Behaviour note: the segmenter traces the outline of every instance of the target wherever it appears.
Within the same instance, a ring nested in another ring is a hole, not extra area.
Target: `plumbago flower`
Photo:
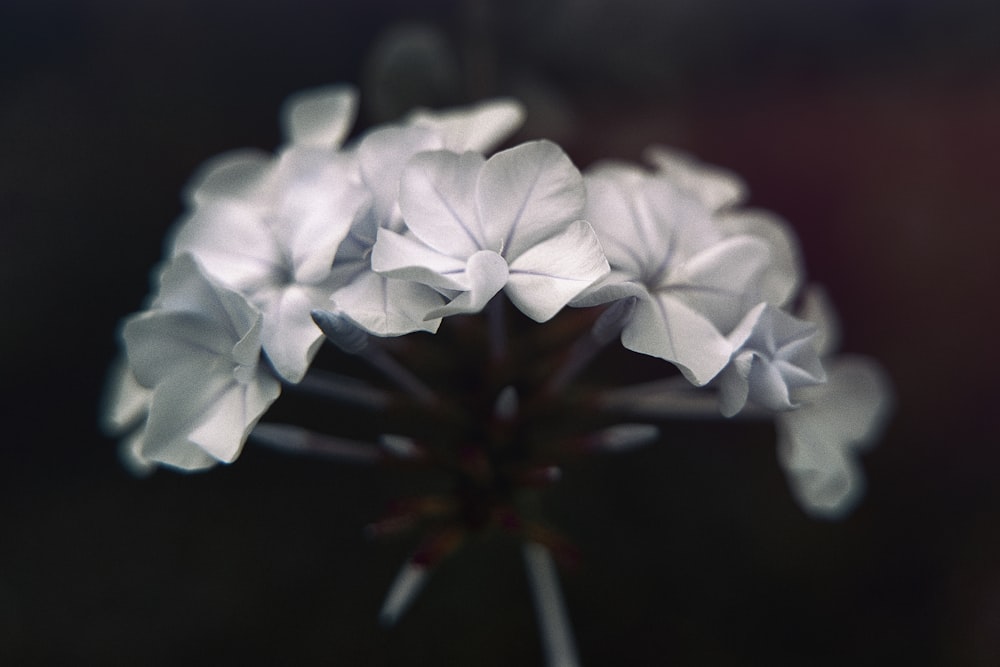
[[[726,336],[752,307],[770,298],[765,287],[769,272],[782,273],[782,265],[769,263],[773,252],[764,238],[750,233],[729,233],[716,219],[719,202],[703,197],[704,191],[671,180],[665,173],[649,173],[635,166],[609,163],[595,167],[586,175],[587,195],[586,217],[594,226],[609,260],[612,272],[573,302],[577,306],[589,306],[629,297],[638,299],[633,318],[623,328],[621,339],[626,348],[673,362],[693,384],[705,385],[729,362],[734,348]],[[795,277],[779,275],[778,281],[794,282]]]
[[[453,477],[455,492],[405,499],[368,528],[373,536],[428,529],[387,592],[380,619],[392,624],[405,612],[436,563],[457,550],[469,535],[501,530],[520,537],[548,663],[578,664],[554,563],[572,562],[573,546],[539,516],[534,494],[559,479],[560,463],[596,452],[620,451],[657,440],[661,427],[678,418],[774,419],[778,434],[778,459],[803,510],[818,517],[840,517],[858,500],[862,484],[855,453],[874,441],[888,409],[889,383],[870,359],[835,356],[833,319],[814,289],[800,295],[804,274],[794,234],[771,213],[743,208],[747,188],[736,176],[664,147],[647,151],[650,168],[618,162],[600,163],[581,173],[559,146],[542,139],[491,152],[520,126],[524,113],[516,101],[500,100],[444,112],[417,110],[400,122],[348,139],[358,101],[352,88],[339,85],[293,95],[282,112],[285,141],[275,154],[240,150],[209,161],[184,192],[189,210],[172,232],[150,307],[126,320],[121,332],[126,357],[112,369],[104,414],[107,430],[122,437],[123,459],[139,474],[161,466],[198,471],[235,460],[248,440],[285,451],[359,463],[433,467]],[[305,391],[367,416],[361,440],[260,419],[285,388],[284,402]],[[663,379],[638,385],[608,387],[586,367],[597,354],[640,354]],[[347,378],[336,371],[349,355],[370,363],[373,374]],[[417,332],[402,345],[386,340]]]
[[[884,372],[874,360],[858,355],[833,355],[839,343],[839,329],[834,312],[823,290],[814,286],[804,296],[799,315],[817,327],[817,335],[812,342],[813,354],[822,357],[827,368],[827,381],[823,383],[808,383],[790,393],[802,407],[776,415],[779,461],[788,476],[791,488],[801,506],[810,514],[822,518],[840,518],[853,509],[860,500],[864,490],[864,477],[857,460],[858,454],[870,448],[881,435],[893,401],[891,386]]]
[[[423,283],[454,295],[446,305],[428,313],[429,318],[480,311],[501,289],[524,314],[538,322],[549,320],[573,298],[610,270],[595,232],[583,219],[584,187],[580,174],[557,145],[543,141],[525,144],[495,155],[488,160],[473,152],[460,154],[444,151],[422,153],[409,162],[401,178],[399,196],[401,210],[411,236],[381,228],[372,255],[372,269],[385,275]]]
[[[254,425],[280,393],[280,383],[260,361],[262,315],[241,296],[209,279],[190,255],[182,255],[173,260],[162,272],[160,289],[149,310],[127,319],[122,330],[128,358],[128,369],[117,369],[115,381],[119,400],[115,401],[111,420],[124,429],[136,429],[127,442],[128,451],[137,466],[152,461],[182,469],[195,470],[234,460]]]

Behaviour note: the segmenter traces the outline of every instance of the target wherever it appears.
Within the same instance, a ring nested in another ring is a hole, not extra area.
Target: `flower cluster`
[[[121,331],[127,360],[114,370],[107,422],[124,440],[125,459],[138,470],[161,464],[189,471],[235,460],[248,437],[289,450],[374,459],[373,451],[459,462],[459,472],[489,491],[487,514],[507,509],[509,497],[495,490],[538,470],[539,456],[503,454],[532,426],[518,406],[570,392],[590,359],[618,338],[625,349],[659,360],[663,381],[593,391],[588,405],[608,414],[658,420],[681,417],[775,418],[779,437],[778,454],[796,498],[810,514],[839,517],[857,500],[861,480],[854,453],[875,439],[888,401],[888,385],[873,361],[833,356],[836,336],[832,314],[819,289],[805,287],[795,237],[776,215],[743,207],[747,190],[738,177],[662,147],[648,150],[649,167],[617,162],[598,163],[581,173],[558,145],[541,139],[492,153],[519,128],[524,112],[508,99],[448,112],[416,111],[397,124],[376,128],[346,143],[356,113],[356,94],[348,87],[329,87],[300,93],[289,100],[282,114],[285,142],[275,155],[241,150],[212,160],[194,177],[185,194],[190,210],[173,231],[149,308],[127,319]],[[283,389],[327,382],[330,396],[382,406],[380,389],[317,376],[312,364],[324,340],[373,363],[413,400],[438,415],[465,409],[479,425],[414,438],[386,435],[376,448],[282,424],[257,424]],[[423,382],[385,348],[385,340],[416,332],[436,333],[444,322],[480,315],[490,342],[489,364],[514,365],[498,380],[477,382],[483,397],[477,403]],[[509,351],[509,303],[535,328],[574,311],[587,313],[583,334],[551,360],[529,360],[518,371]],[[589,439],[608,450],[656,438],[654,425],[621,422]],[[391,617],[414,581],[419,559],[403,573],[386,606]],[[536,548],[527,562],[541,562]]]

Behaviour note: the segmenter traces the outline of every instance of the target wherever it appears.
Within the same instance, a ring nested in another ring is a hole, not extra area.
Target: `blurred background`
[[[376,623],[381,599],[413,541],[368,542],[362,527],[420,482],[396,473],[297,460],[248,447],[236,465],[189,477],[164,471],[135,480],[118,464],[115,442],[98,431],[99,400],[121,317],[140,308],[167,229],[182,212],[180,191],[192,171],[209,156],[244,145],[272,149],[280,142],[277,112],[287,94],[313,85],[353,81],[363,92],[358,131],[418,105],[451,105],[502,94],[524,100],[529,121],[517,139],[548,137],[560,142],[581,167],[606,156],[636,160],[649,143],[675,145],[744,176],[752,204],[780,213],[799,233],[810,279],[826,285],[844,321],[844,350],[879,358],[896,384],[898,407],[881,444],[863,458],[870,491],[856,513],[836,523],[811,520],[794,505],[776,461],[771,430],[724,425],[689,429],[654,447],[577,466],[547,496],[549,516],[582,549],[583,565],[562,578],[583,661],[586,665],[1000,665],[1000,459],[996,289],[1000,284],[1000,4],[984,1],[878,0],[802,3],[791,0],[550,0],[466,1],[6,0],[0,6],[0,274],[4,428],[0,444],[0,662],[7,664],[140,664],[537,665],[542,657],[521,564],[514,543],[474,544],[443,566],[399,626],[388,631]]]

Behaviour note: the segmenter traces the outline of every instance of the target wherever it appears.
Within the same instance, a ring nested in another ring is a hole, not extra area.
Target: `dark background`
[[[97,432],[98,403],[120,318],[140,307],[167,228],[181,212],[180,189],[200,161],[230,148],[279,144],[278,108],[289,92],[343,80],[363,88],[362,129],[416,102],[448,105],[497,94],[518,94],[529,106],[529,123],[519,138],[554,137],[582,167],[601,156],[634,159],[653,142],[680,146],[746,177],[753,203],[786,216],[800,236],[811,279],[826,284],[845,322],[844,349],[880,358],[896,384],[898,409],[882,443],[864,458],[870,489],[858,511],[840,523],[810,520],[794,505],[774,456],[771,432],[725,425],[682,430],[682,437],[630,454],[576,466],[548,496],[549,516],[582,548],[584,564],[562,578],[583,661],[588,665],[1000,664],[1000,518],[996,306],[1000,236],[1000,12],[994,2],[619,1],[403,2],[180,0],[5,0],[0,11],[0,249],[4,400],[0,468],[0,662],[7,664],[325,664],[344,665],[541,664],[541,655],[519,557],[513,542],[475,544],[441,568],[407,617],[391,632],[375,622],[383,594],[413,541],[367,542],[361,531],[391,500],[420,485],[404,475],[289,458],[249,448],[236,465],[189,477],[164,471],[134,480],[117,463],[115,443]],[[416,51],[395,59],[389,46],[408,36]]]

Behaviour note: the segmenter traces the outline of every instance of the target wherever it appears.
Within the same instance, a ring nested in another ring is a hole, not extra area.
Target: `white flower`
[[[581,217],[584,200],[583,181],[577,169],[554,143],[536,140],[499,153],[487,160],[477,153],[429,152],[416,155],[407,165],[400,182],[399,204],[410,235],[380,228],[372,257],[372,269],[385,275],[423,283],[453,296],[448,304],[427,314],[431,317],[479,311],[501,288],[524,314],[539,322],[548,320],[609,269],[595,232]]]
[[[190,255],[182,255],[174,259],[162,275],[160,292],[151,309],[128,318],[122,330],[133,380],[152,393],[147,394],[129,391],[110,409],[141,418],[142,404],[148,399],[146,420],[131,447],[136,458],[188,470],[206,468],[217,461],[230,462],[235,459],[254,424],[280,393],[280,384],[260,362],[261,314],[241,296],[209,279]]]
[[[765,299],[761,286],[771,255],[768,243],[760,237],[744,234],[731,235],[716,224],[713,209],[688,190],[663,177],[630,166],[607,163],[586,173],[587,201],[586,218],[593,224],[612,268],[610,275],[591,288],[572,304],[578,306],[596,305],[632,295],[639,298],[634,316],[622,331],[622,344],[629,349],[670,361],[679,367],[689,381],[701,386],[713,378],[729,361],[733,349],[726,336],[752,307]]]
[[[879,436],[891,410],[892,400],[891,384],[878,364],[871,359],[855,356],[838,356],[824,359],[828,381],[822,385],[797,389],[791,396],[802,405],[799,409],[777,414],[778,458],[788,477],[792,492],[805,511],[814,516],[825,518],[840,518],[852,509],[864,493],[864,476],[856,460],[858,453],[868,448]],[[806,294],[802,311],[820,326],[815,344],[818,354],[828,353],[836,344],[836,322],[823,294],[815,289]]]
[[[400,177],[407,162],[418,153],[445,149],[460,151],[481,151],[489,149],[517,128],[523,120],[523,109],[516,103],[505,99],[480,104],[470,108],[433,112],[420,110],[411,114],[405,124],[379,128],[367,134],[354,149],[357,167],[357,179],[370,194],[371,204],[355,223],[335,259],[333,271],[339,286],[333,297],[336,308],[371,333],[383,336],[396,336],[415,331],[436,331],[441,319],[430,314],[444,304],[445,300],[439,292],[421,283],[379,274],[371,270],[371,253],[380,229],[405,230],[399,206]]]
[[[737,414],[748,400],[767,409],[777,411],[794,409],[799,405],[791,399],[790,391],[796,388],[820,384],[827,379],[812,339],[816,332],[816,325],[798,319],[771,305],[762,303],[753,309],[728,337],[736,350],[730,363],[718,378],[720,393],[720,410],[726,418]]]
[[[196,208],[180,226],[173,243],[173,254],[188,252],[196,256],[211,275],[244,295],[263,312],[263,347],[278,373],[293,383],[301,380],[323,339],[310,317],[311,310],[324,307],[339,284],[331,273],[335,254],[366,201],[366,194],[353,179],[354,167],[348,156],[333,151],[342,139],[353,115],[354,97],[347,91],[321,89],[298,95],[286,109],[285,122],[291,143],[275,158],[261,158],[254,154],[240,153],[222,158],[205,171],[189,195]]]

